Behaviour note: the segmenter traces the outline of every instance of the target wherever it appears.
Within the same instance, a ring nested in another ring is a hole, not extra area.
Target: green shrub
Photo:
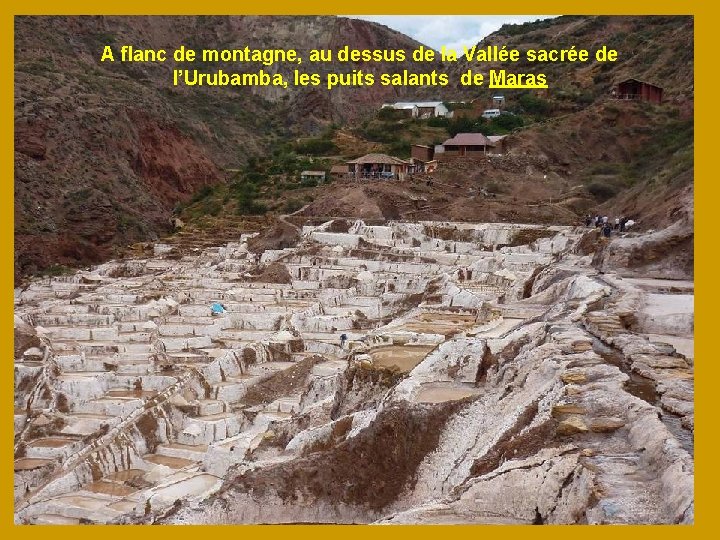
[[[252,171],[245,174],[246,181],[256,184],[262,184],[266,182],[268,178],[266,174],[256,171]]]
[[[54,277],[71,274],[74,270],[72,268],[59,264],[53,264],[42,271],[41,275]]]
[[[237,205],[237,213],[243,215],[257,215],[265,213],[267,211],[267,207],[263,204],[261,204],[256,201],[257,193],[257,189],[255,185],[248,183],[240,183],[232,185]]]
[[[589,184],[587,188],[589,193],[598,201],[601,202],[605,201],[611,198],[616,195],[618,191],[616,187],[605,183],[595,182]]]
[[[402,158],[406,158],[410,157],[411,153],[411,146],[410,142],[404,141],[395,141],[394,143],[390,144],[387,148],[388,153],[393,156]]]
[[[521,116],[512,114],[502,114],[502,115],[492,119],[488,124],[487,130],[483,131],[486,135],[499,135],[508,133],[517,128],[524,126],[524,121]]]
[[[208,199],[203,202],[201,206],[203,213],[208,215],[215,216],[219,215],[222,210],[222,202],[217,199]]]
[[[190,201],[190,205],[196,203],[210,196],[213,192],[213,187],[207,184],[202,186],[199,190],[195,192]]]
[[[318,181],[314,178],[304,178],[306,179],[301,179],[300,183],[300,187],[306,188],[311,187],[315,187],[318,185]]]
[[[485,123],[484,119],[462,118],[452,118],[447,125],[447,130],[451,137],[453,137],[459,133],[470,133],[483,132],[487,124]]]
[[[283,211],[287,213],[291,213],[296,211],[303,207],[303,202],[293,198],[286,201],[283,207]]]
[[[381,120],[386,121],[393,121],[400,120],[407,117],[407,115],[404,111],[400,110],[396,110],[390,107],[384,107],[378,111],[377,117]]]
[[[404,129],[405,124],[393,122],[379,122],[375,121],[365,125],[363,124],[360,129],[356,130],[357,134],[370,141],[382,143],[391,143],[397,138],[396,134]]]
[[[296,144],[295,148],[298,153],[318,156],[321,155],[330,155],[338,151],[338,147],[332,140],[321,138],[313,138]]]
[[[446,127],[450,124],[450,119],[443,117],[432,117],[427,120],[427,126],[432,127]]]
[[[529,93],[525,93],[517,100],[525,112],[538,116],[548,116],[552,111],[552,104],[546,100]]]
[[[575,96],[574,100],[577,104],[585,106],[589,105],[593,103],[595,98],[592,92],[588,91],[584,91],[579,93]]]
[[[590,168],[590,173],[594,175],[611,175],[618,174],[621,170],[621,165],[614,163],[597,163]]]

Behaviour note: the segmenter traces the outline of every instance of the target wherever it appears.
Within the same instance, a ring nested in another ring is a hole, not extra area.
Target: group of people
[[[610,237],[613,230],[620,232],[624,232],[633,225],[635,224],[635,221],[627,217],[619,217],[614,219],[614,221],[608,218],[608,216],[600,216],[598,213],[594,218],[591,214],[587,214],[585,218],[585,223],[586,227],[594,226],[601,229],[603,236]]]

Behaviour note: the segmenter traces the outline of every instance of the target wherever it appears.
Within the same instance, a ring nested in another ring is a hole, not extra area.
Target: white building
[[[396,110],[407,110],[412,111],[412,117],[419,118],[442,117],[450,116],[450,110],[440,101],[429,101],[427,102],[398,102],[391,104],[383,104],[382,108],[391,107]]]
[[[402,111],[408,116],[414,118],[418,118],[418,110],[417,106],[411,103],[393,103],[389,104],[383,104],[382,109],[391,108],[398,111]]]

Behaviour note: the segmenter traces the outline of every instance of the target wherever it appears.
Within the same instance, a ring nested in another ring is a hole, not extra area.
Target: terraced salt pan
[[[174,469],[181,469],[195,464],[196,462],[183,458],[154,454],[150,454],[143,457],[145,461],[158,465],[162,465]]]
[[[674,280],[657,279],[649,278],[635,278],[625,277],[623,280],[641,288],[653,292],[675,292],[690,293],[694,291],[694,281]]]
[[[476,320],[475,315],[471,315],[444,313],[423,313],[401,325],[397,330],[405,330],[419,333],[442,334],[456,333],[468,328],[475,324]]]
[[[14,470],[18,471],[25,470],[31,470],[43,467],[53,462],[49,459],[37,458],[33,458],[23,457],[15,460],[14,465]]]
[[[69,438],[55,437],[48,437],[44,438],[37,439],[27,444],[30,447],[57,448],[59,448],[76,442],[76,439]]]
[[[217,489],[222,482],[221,478],[205,473],[194,475],[171,484],[155,489],[153,494],[150,499],[150,504],[165,505],[172,504],[175,500],[185,498],[198,496],[210,491]]]
[[[434,346],[412,345],[396,346],[398,345],[391,345],[374,349],[369,352],[374,365],[387,368],[396,368],[403,372],[409,372],[416,366],[435,348]]]
[[[85,486],[85,489],[94,493],[100,493],[112,496],[126,496],[138,491],[138,489],[120,483],[98,480]]]
[[[456,383],[428,383],[420,386],[420,387],[413,397],[413,400],[420,403],[439,403],[458,400],[479,394],[479,389],[469,385],[460,385]]]
[[[495,299],[515,278],[488,276],[473,268],[474,281],[465,274],[457,276],[457,265],[469,270],[480,259],[495,258],[497,254],[478,252],[472,242],[422,242],[429,249],[395,249],[408,241],[396,238],[394,228],[405,231],[409,224],[365,230],[372,240],[382,239],[394,251],[326,249],[318,258],[294,255],[294,248],[263,255],[288,264],[292,274],[306,278],[289,284],[240,283],[255,255],[244,252],[239,260],[231,257],[240,246],[206,250],[179,260],[134,262],[143,278],[104,280],[112,283],[92,291],[92,287],[74,287],[69,281],[57,286],[55,293],[80,294],[75,305],[56,305],[59,316],[47,316],[43,321],[53,329],[55,350],[73,351],[60,365],[63,374],[54,383],[68,396],[71,414],[64,414],[66,434],[90,435],[148,405],[146,400],[182,378],[182,372],[201,370],[207,384],[180,391],[170,403],[173,412],[158,418],[159,423],[169,423],[156,430],[160,444],[134,447],[145,459],[120,460],[115,448],[101,450],[104,477],[99,480],[88,474],[64,484],[52,506],[44,506],[46,493],[40,493],[22,519],[37,523],[81,519],[105,522],[127,512],[141,511],[146,499],[150,499],[154,513],[180,499],[204,494],[220,485],[216,473],[242,462],[245,452],[258,446],[273,422],[286,422],[299,413],[322,411],[348,365],[347,356],[368,346],[362,339],[369,333],[355,326],[358,310],[377,327],[382,318],[404,312],[407,295],[424,292],[429,276],[447,276],[456,287],[442,297],[442,306],[461,293],[455,291],[475,286],[487,293],[487,298],[468,295],[468,303]],[[389,327],[373,343],[387,343],[368,352],[374,364],[409,372],[424,359],[445,336],[476,326],[475,315],[431,312],[403,322],[407,326]],[[242,398],[250,387],[316,353],[333,360],[314,365],[309,375],[312,391],[300,394],[295,388],[252,411],[242,406]],[[478,390],[458,382],[419,387],[414,399],[427,404],[472,397]],[[505,252],[498,254],[493,273],[506,257],[520,269],[536,264],[537,254]],[[300,332],[302,353],[278,338],[277,329],[290,327]],[[226,304],[229,312],[222,318],[210,318],[209,302],[219,300]],[[60,455],[51,460],[16,461],[16,467],[50,466]],[[170,365],[175,375],[162,383],[153,381]],[[96,399],[90,399],[91,382],[101,378]],[[38,288],[36,299],[61,297]],[[243,363],[248,348],[256,352],[249,367]],[[475,376],[470,367],[456,379],[467,381]],[[346,333],[350,341],[340,349],[340,333]],[[503,231],[482,236],[503,237]],[[200,465],[213,474],[195,471]],[[117,466],[137,467],[114,472]],[[29,482],[31,491],[43,487]],[[136,379],[143,390],[133,390]],[[35,308],[26,304],[26,314]],[[126,430],[134,438],[137,430]],[[149,486],[137,491],[135,485]]]
[[[496,338],[501,337],[508,332],[509,332],[521,325],[526,320],[521,318],[515,318],[503,317],[502,321],[498,324],[491,326],[485,330],[481,329],[477,332],[476,336],[487,338]]]
[[[694,337],[684,337],[660,334],[643,334],[652,341],[669,344],[679,353],[689,359],[694,359]]]
[[[61,515],[53,514],[43,514],[36,519],[35,524],[38,525],[79,525],[79,518],[74,518],[66,517]]]
[[[106,481],[113,482],[123,482],[137,478],[142,477],[146,471],[141,469],[124,469],[110,474],[104,477]]]
[[[693,334],[694,326],[694,294],[665,294],[651,293],[644,296],[644,304],[637,314],[638,324],[640,331],[655,334],[689,337]]]

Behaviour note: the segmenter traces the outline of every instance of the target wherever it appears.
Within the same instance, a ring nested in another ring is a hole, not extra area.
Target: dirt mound
[[[333,190],[324,191],[321,196],[304,210],[300,215],[316,217],[342,217],[366,219],[384,219],[385,215],[373,197],[368,194],[364,186],[356,184],[341,186],[333,186]]]
[[[519,229],[513,236],[512,240],[508,246],[512,247],[528,245],[540,239],[553,237],[556,233],[554,231],[547,229]]]
[[[450,416],[468,402],[464,400],[430,406],[394,405],[380,412],[373,423],[352,439],[344,441],[328,451],[321,451],[293,461],[245,473],[226,481],[222,491],[226,493],[251,491],[254,497],[260,498],[272,494],[286,501],[302,500],[305,505],[314,500],[322,500],[330,504],[360,505],[378,512],[395,500],[406,486],[412,483],[418,466],[427,454],[435,450],[443,427]]]
[[[558,174],[546,175],[536,166],[515,171],[503,160],[492,160],[454,161],[442,164],[441,170],[431,176],[417,175],[402,180],[338,181],[332,185],[318,189],[315,201],[303,210],[302,215],[306,217],[322,218],[407,220],[540,223],[545,224],[572,224],[578,221],[578,213],[556,204],[567,185]]]
[[[283,249],[294,246],[300,238],[300,231],[286,222],[278,220],[274,226],[261,232],[259,235],[249,240],[248,245],[248,250],[254,253],[260,253],[266,250],[276,250]]]
[[[314,365],[323,360],[319,355],[302,359],[289,369],[282,371],[276,373],[267,379],[249,388],[242,400],[242,404],[250,406],[269,403],[280,397],[293,393],[304,388],[306,379],[311,370]]]
[[[603,205],[606,210],[606,215],[617,215],[630,217],[637,222],[636,228],[644,230],[666,227],[681,219],[692,219],[694,212],[694,188],[693,179],[694,169],[690,168],[672,179],[666,184],[658,186],[652,184],[644,183],[636,186]]]
[[[351,223],[349,221],[342,219],[336,219],[331,222],[327,229],[328,232],[337,233],[347,233],[351,227]]]
[[[292,282],[292,278],[286,266],[277,262],[275,262],[268,265],[262,266],[255,270],[248,280],[252,282],[267,283],[273,283],[288,284]]]

